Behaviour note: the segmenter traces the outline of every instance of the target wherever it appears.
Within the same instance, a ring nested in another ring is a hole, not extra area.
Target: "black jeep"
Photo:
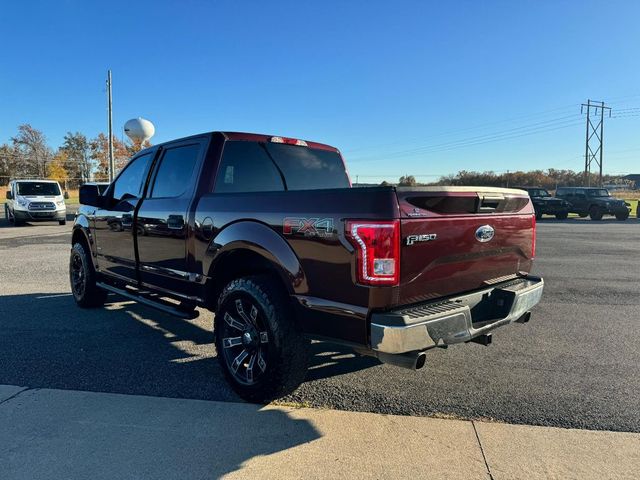
[[[582,217],[590,216],[591,220],[601,220],[604,215],[614,215],[617,220],[624,221],[629,217],[630,209],[629,205],[624,201],[611,196],[608,190],[600,187],[559,187],[556,192],[556,197],[570,203],[570,213],[575,213]]]
[[[541,219],[543,214],[554,215],[558,219],[565,220],[568,216],[570,206],[568,202],[558,198],[554,198],[546,189],[538,187],[515,187],[524,190],[528,192],[533,204],[535,211],[536,219]]]

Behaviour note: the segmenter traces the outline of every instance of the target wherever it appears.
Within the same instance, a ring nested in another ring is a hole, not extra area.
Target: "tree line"
[[[521,171],[498,173],[492,171],[480,172],[463,170],[451,175],[441,177],[438,181],[430,183],[419,183],[413,175],[407,175],[400,177],[398,184],[404,186],[429,185],[474,186],[512,187],[523,186],[535,186],[553,190],[560,186],[584,186],[584,173],[570,170],[549,169],[545,170]],[[625,185],[631,187],[631,183],[620,176],[610,175],[603,175],[603,183]],[[592,173],[589,185],[598,185],[599,181],[598,175]]]
[[[64,136],[62,145],[55,149],[50,146],[44,133],[29,124],[18,125],[17,134],[10,138],[9,142],[0,145],[0,185],[6,185],[12,178],[46,178],[58,181],[67,188],[77,188],[80,184],[90,181],[103,181],[108,179],[108,137],[101,132],[96,138],[89,138],[81,132],[69,132]],[[113,137],[113,148],[116,171],[120,170],[127,162],[129,158],[143,147],[139,142],[125,142]]]

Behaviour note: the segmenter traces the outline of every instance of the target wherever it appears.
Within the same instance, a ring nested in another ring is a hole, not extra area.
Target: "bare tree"
[[[406,175],[399,178],[399,185],[402,186],[416,186],[417,182],[414,176],[410,175]]]
[[[14,176],[37,176],[43,178],[47,176],[47,165],[52,157],[52,152],[47,143],[45,135],[40,131],[34,128],[29,124],[23,124],[18,127],[18,134],[11,139],[14,152],[17,157],[16,170],[11,174]]]
[[[60,150],[64,151],[67,157],[67,163],[65,167],[68,173],[70,178],[78,180],[82,183],[89,181],[93,172],[94,164],[91,153],[90,145],[86,136],[79,132],[72,133],[68,132],[64,138],[64,142]]]

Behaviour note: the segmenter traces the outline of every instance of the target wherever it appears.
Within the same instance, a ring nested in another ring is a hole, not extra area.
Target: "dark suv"
[[[568,202],[559,198],[554,198],[546,189],[539,187],[515,187],[527,191],[532,201],[537,219],[541,219],[543,214],[554,215],[558,219],[563,220],[567,218],[568,216],[570,206]]]
[[[556,192],[556,197],[570,203],[570,213],[575,213],[582,217],[590,216],[591,220],[601,220],[604,215],[614,215],[617,220],[625,221],[629,216],[630,209],[628,204],[623,200],[618,199],[612,196],[607,189],[596,187],[559,187]]]

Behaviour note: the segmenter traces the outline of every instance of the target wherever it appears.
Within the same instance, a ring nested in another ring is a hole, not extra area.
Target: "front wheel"
[[[66,225],[66,219],[62,220],[59,220],[59,225]]]
[[[306,374],[309,357],[309,341],[298,330],[285,292],[276,285],[276,280],[268,276],[251,276],[234,280],[225,287],[220,297],[215,316],[216,345],[217,355],[225,377],[237,394],[244,399],[251,402],[267,402],[291,393],[302,383]]]
[[[88,251],[82,243],[78,242],[72,246],[69,267],[69,274],[72,293],[76,302],[80,307],[85,308],[98,307],[103,305],[106,300],[107,292],[96,285],[96,277],[94,268],[88,255]]]
[[[556,219],[561,220],[566,220],[568,217],[568,212],[560,212],[555,214],[556,218]]]
[[[616,219],[620,221],[625,221],[627,220],[629,216],[629,212],[627,211],[623,212],[620,212],[615,214]]]

